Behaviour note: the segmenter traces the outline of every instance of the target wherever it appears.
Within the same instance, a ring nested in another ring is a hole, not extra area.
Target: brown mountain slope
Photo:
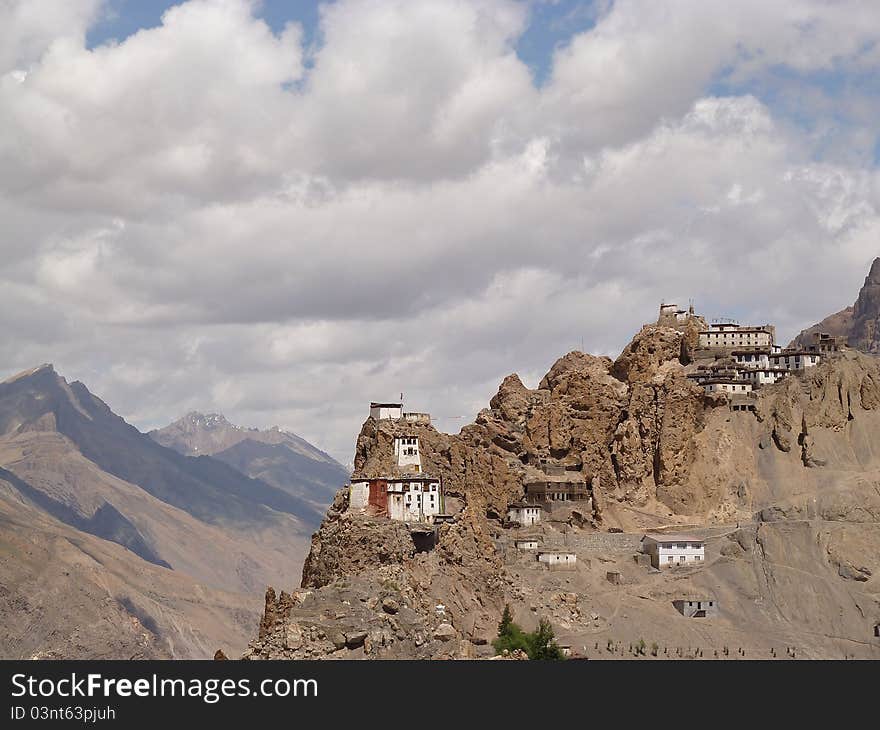
[[[8,548],[5,563],[8,609],[1,612],[0,655],[121,656],[133,646],[126,633],[83,632],[99,616],[98,625],[132,614],[153,633],[137,650],[148,656],[208,657],[218,645],[238,645],[256,607],[253,597],[270,582],[289,580],[298,573],[310,528],[296,515],[304,502],[208,457],[188,458],[159,445],[124,422],[79,383],[69,384],[46,365],[0,383],[0,474],[4,496],[0,540]],[[38,630],[24,638],[17,627],[27,624],[36,604],[43,607],[45,619]],[[39,586],[45,575],[53,575],[52,599],[43,597]],[[24,539],[30,546],[27,560],[15,559]],[[60,570],[69,564],[88,565],[87,573]],[[67,593],[78,600],[64,604]]]
[[[792,345],[804,346],[810,343],[812,334],[816,332],[825,332],[835,336],[846,336],[849,346],[864,352],[875,354],[880,353],[880,258],[875,258],[855,303],[851,306],[827,317],[817,324],[803,331],[793,340]]]
[[[341,492],[312,542],[300,592],[268,596],[260,634],[246,656],[432,657],[486,655],[503,605],[509,601],[523,624],[532,627],[540,615],[550,616],[561,636],[589,656],[618,656],[641,638],[682,656],[702,651],[771,658],[774,654],[820,657],[880,657],[872,628],[880,617],[880,368],[877,359],[849,350],[831,356],[807,374],[790,377],[757,393],[754,412],[731,412],[725,395],[707,395],[685,377],[690,368],[682,333],[666,327],[646,326],[615,362],[574,351],[556,362],[535,390],[526,388],[515,374],[506,378],[486,409],[458,435],[440,434],[429,426],[368,419],[357,441],[355,471],[366,476],[392,471],[394,435],[418,435],[426,472],[442,475],[456,523],[439,527],[437,547],[420,553],[401,524],[347,512],[347,493]],[[507,506],[523,495],[523,483],[541,459],[548,459],[592,484],[593,501],[553,510],[532,533],[548,547],[573,551],[579,557],[575,572],[539,571],[533,554],[524,556],[512,544],[519,531],[503,523]],[[706,564],[657,574],[632,561],[642,532],[668,527],[696,532],[708,541]],[[702,623],[680,616],[671,603],[678,598],[710,595],[722,602],[720,617]],[[608,570],[621,573],[621,585],[605,580]]]
[[[209,657],[218,646],[242,646],[258,621],[258,604],[247,595],[214,589],[185,575],[141,560],[122,547],[64,525],[23,501],[15,489],[0,477],[0,622],[2,626],[0,652],[5,659],[64,658],[88,659]]]

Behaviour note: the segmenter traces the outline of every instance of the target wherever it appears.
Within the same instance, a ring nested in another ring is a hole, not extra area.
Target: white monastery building
[[[509,521],[518,523],[524,527],[529,527],[541,521],[541,506],[532,504],[522,503],[514,503],[509,506],[507,516]]]
[[[370,402],[370,417],[376,420],[381,420],[385,419],[398,420],[402,418],[403,414],[402,407],[402,403],[384,403]]]
[[[421,464],[418,437],[413,436],[395,437],[394,444],[394,453],[398,466],[402,467],[413,466],[416,471],[421,471]]]
[[[734,323],[712,323],[704,330],[699,333],[698,346],[705,349],[728,348],[771,348],[775,343],[775,329],[772,325],[750,326],[745,326]]]
[[[424,425],[431,425],[431,417],[430,413],[422,412],[407,412],[403,411],[403,402],[370,402],[370,417],[376,420],[392,420],[397,421],[402,420],[409,423]]]
[[[392,520],[411,521],[430,521],[433,516],[443,511],[439,480],[427,479],[412,481],[395,480],[389,482],[388,489],[389,502],[388,507],[388,515]]]
[[[703,563],[705,559],[704,540],[692,536],[680,535],[646,534],[641,541],[641,549],[643,553],[650,555],[652,565],[656,568],[662,568]]]
[[[432,477],[419,475],[413,476],[353,479],[349,489],[349,511],[384,517],[394,520],[412,522],[433,522],[435,516],[444,514],[444,500],[441,479]]]
[[[724,320],[705,325],[698,333],[697,360],[714,359],[714,363],[701,365],[687,376],[701,385],[706,393],[725,393],[731,396],[747,396],[763,386],[775,384],[790,374],[801,374],[820,363],[821,357],[837,351],[846,346],[845,338],[833,337],[826,333],[814,333],[811,344],[800,348],[785,349],[775,343],[776,327],[770,324],[758,325],[741,325],[731,320]],[[686,313],[675,305],[661,303],[658,324],[676,328],[695,317],[692,305]],[[740,403],[732,410],[755,410],[744,403]]]

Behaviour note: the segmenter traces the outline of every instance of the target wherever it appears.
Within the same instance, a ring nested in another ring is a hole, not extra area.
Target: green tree
[[[492,643],[493,647],[499,654],[506,650],[511,652],[515,650],[523,650],[531,659],[544,660],[560,660],[565,658],[555,641],[555,637],[552,626],[548,620],[542,618],[536,632],[525,632],[514,622],[509,605],[506,605],[498,626],[498,636]]]
[[[563,660],[564,656],[560,647],[556,644],[554,631],[549,620],[541,618],[536,631],[527,635],[527,641],[529,649],[527,652],[531,660]]]
[[[506,605],[500,622],[498,626],[498,636],[493,642],[493,648],[500,654],[505,650],[512,651],[519,649],[527,652],[528,648],[526,635],[518,625],[513,620],[512,613],[508,604]]]
[[[509,636],[511,631],[511,627],[514,626],[513,619],[509,604],[506,604],[498,627],[498,638]]]

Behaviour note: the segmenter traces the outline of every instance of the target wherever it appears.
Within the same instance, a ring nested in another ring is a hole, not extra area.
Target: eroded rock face
[[[624,349],[613,365],[612,372],[618,379],[628,382],[650,380],[661,366],[672,361],[682,361],[685,338],[684,333],[671,328],[647,324]]]
[[[355,575],[378,566],[407,564],[415,553],[415,547],[411,534],[404,523],[381,518],[361,519],[345,512],[348,497],[347,490],[340,490],[319,530],[312,537],[311,549],[304,565],[302,588],[318,588],[330,584],[340,576]]]

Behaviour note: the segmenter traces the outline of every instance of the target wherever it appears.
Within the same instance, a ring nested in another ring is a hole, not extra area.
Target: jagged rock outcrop
[[[618,379],[626,382],[650,380],[661,366],[670,362],[684,360],[683,349],[685,342],[684,333],[671,328],[646,325],[624,349],[613,365],[612,374]]]
[[[348,501],[347,490],[341,490],[331,506],[326,517],[319,530],[313,535],[311,549],[304,565],[302,587],[307,588],[318,588],[330,584],[341,575],[357,575],[376,566],[403,564],[411,560],[415,552],[415,546],[409,530],[404,523],[381,518],[373,519],[360,519],[345,512]]]
[[[849,346],[862,352],[875,354],[880,353],[880,256],[874,261],[854,304],[826,318],[817,324],[803,331],[793,340],[792,345],[805,346],[810,343],[813,333],[825,332],[831,335],[845,337]]]

